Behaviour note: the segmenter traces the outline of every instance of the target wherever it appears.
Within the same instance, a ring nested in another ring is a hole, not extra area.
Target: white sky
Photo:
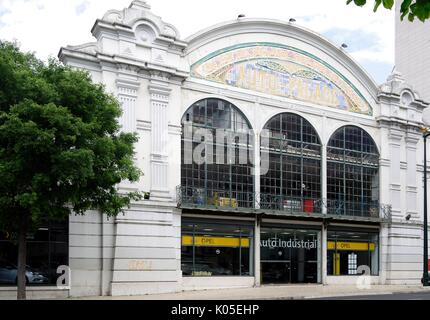
[[[394,12],[385,10],[381,7],[378,13],[372,13],[372,2],[362,9],[352,5],[346,6],[346,0],[239,0],[151,0],[147,2],[152,6],[152,11],[163,18],[163,20],[176,26],[184,39],[195,32],[220,22],[235,19],[240,12],[249,17],[271,18],[285,20],[294,17],[298,24],[322,34],[338,45],[345,43],[349,46],[347,50],[374,78],[377,83],[382,83],[391,71],[394,64]],[[96,19],[101,18],[108,9],[122,9],[130,4],[131,0],[0,0],[0,40],[18,40],[23,50],[35,51],[39,58],[46,59],[49,55],[56,56],[61,46],[74,45],[94,41],[90,31]]]

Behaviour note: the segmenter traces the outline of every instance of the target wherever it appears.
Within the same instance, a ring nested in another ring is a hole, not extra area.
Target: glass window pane
[[[260,177],[261,185],[260,206],[261,208],[294,212],[321,213],[321,145],[317,133],[310,123],[299,115],[288,113],[282,113],[270,119],[264,128],[270,132],[269,151],[267,156],[267,146],[260,145],[261,156],[266,153],[265,157],[269,159],[268,172]]]
[[[44,219],[40,227],[27,235],[27,258],[26,277],[29,285],[42,285],[55,284],[58,276],[56,272],[59,265],[68,265],[68,219],[63,222],[57,222]],[[0,237],[0,285],[15,285],[17,274],[17,258],[18,250],[17,241],[9,236],[2,234]]]
[[[181,261],[182,271],[184,276],[251,276],[253,273],[253,227],[230,223],[222,224],[216,224],[184,220],[182,228],[182,238]]]
[[[218,99],[207,99],[198,102],[191,106],[182,119],[182,154],[180,198],[183,205],[243,208],[253,208],[255,203],[254,198],[254,180],[252,175],[253,133],[248,122],[240,110],[228,102]],[[204,136],[203,143],[199,139],[202,134]]]
[[[379,237],[378,233],[350,231],[329,231],[327,237],[328,241],[327,246],[327,274],[336,276],[345,275],[358,275],[360,267],[365,269],[370,275],[378,275],[379,264]]]
[[[379,185],[379,155],[375,144],[369,134],[360,128],[352,126],[346,126],[337,130],[330,139],[327,149],[327,200],[329,214],[358,216],[371,217],[378,217]]]

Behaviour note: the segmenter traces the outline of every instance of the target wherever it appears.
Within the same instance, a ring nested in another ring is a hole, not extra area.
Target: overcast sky
[[[294,16],[297,24],[311,29],[325,36],[337,45],[344,43],[348,44],[347,50],[373,77],[378,84],[384,82],[394,66],[394,12],[381,9],[377,13],[373,13],[371,4],[364,8],[359,8],[352,5],[346,6],[346,0],[239,0],[149,0],[153,12],[178,28],[182,40],[194,33],[209,26],[223,21],[235,19],[241,12],[248,17],[257,17],[287,20]],[[0,40],[17,40],[24,50],[35,51],[39,58],[46,59],[49,55],[56,56],[61,46],[74,45],[94,41],[90,31],[96,19],[101,18],[108,9],[122,9],[130,4],[131,0],[0,0]]]

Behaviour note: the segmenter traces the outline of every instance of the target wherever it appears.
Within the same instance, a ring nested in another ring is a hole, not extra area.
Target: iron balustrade
[[[251,192],[245,192],[233,190],[219,190],[191,187],[179,186],[177,189],[178,206],[183,206],[199,208],[207,208],[238,209],[255,209],[255,193]]]
[[[329,214],[341,216],[367,217],[371,217],[378,218],[380,214],[379,210],[380,206],[378,201],[365,202],[363,201],[351,201],[331,200],[327,200],[327,213]]]
[[[294,197],[282,195],[273,195],[265,193],[261,193],[259,199],[259,205],[260,209],[266,209],[275,211],[279,211],[287,213],[322,213],[322,205],[323,203],[321,199],[315,199],[303,197]]]
[[[270,211],[279,214],[292,215],[290,214],[319,215],[325,213],[329,216],[367,218],[371,218],[387,220],[391,220],[391,205],[380,204],[378,201],[365,202],[355,201],[346,201],[292,197],[280,195],[273,195],[265,193],[233,191],[225,190],[216,190],[192,187],[177,186],[177,204],[179,208],[198,209],[207,209],[229,211],[266,212]]]

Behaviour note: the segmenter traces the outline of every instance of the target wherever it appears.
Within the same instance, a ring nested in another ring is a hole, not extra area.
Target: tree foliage
[[[400,7],[401,19],[402,21],[407,15],[408,20],[412,22],[416,18],[423,22],[430,18],[430,0],[403,0]],[[381,5],[387,9],[391,9],[394,4],[394,0],[375,0],[374,7],[375,13]],[[358,6],[364,6],[367,2],[367,0],[347,0],[347,4],[354,3]]]
[[[133,164],[133,146],[137,139],[136,134],[119,133],[118,118],[121,114],[121,108],[118,102],[113,96],[106,93],[102,85],[94,84],[87,73],[66,67],[52,59],[47,65],[36,58],[33,54],[21,52],[15,43],[0,42],[0,230],[17,236],[36,227],[41,218],[63,219],[72,213],[83,214],[90,209],[97,209],[111,217],[117,215],[134,200],[140,199],[140,193],[120,193],[116,186],[122,180],[138,181],[141,172]]]

